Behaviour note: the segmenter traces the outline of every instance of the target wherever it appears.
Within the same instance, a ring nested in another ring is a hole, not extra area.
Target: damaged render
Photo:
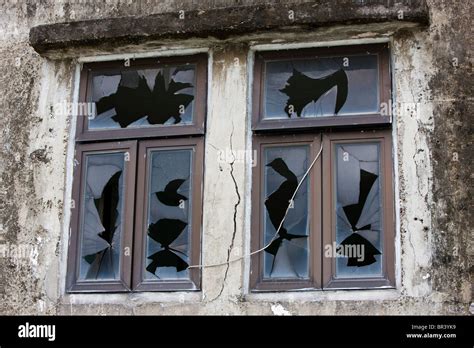
[[[0,257],[1,314],[244,314],[255,315],[358,314],[468,314],[472,299],[473,243],[472,222],[472,146],[473,70],[471,21],[472,3],[463,1],[426,0],[426,7],[411,7],[403,0],[407,16],[400,21],[397,7],[391,9],[367,3],[361,10],[352,11],[357,1],[293,1],[279,8],[279,1],[221,0],[192,1],[176,0],[141,2],[137,5],[118,0],[101,3],[70,0],[57,2],[52,0],[15,2],[3,0],[0,16],[0,84],[2,91],[0,98],[0,243],[7,245],[36,245],[39,253],[32,258]],[[249,87],[254,52],[259,49],[278,49],[327,45],[331,42],[342,44],[389,42],[391,50],[394,103],[400,106],[394,115],[393,131],[396,173],[397,239],[397,289],[334,291],[298,291],[278,293],[250,293],[247,285],[249,274],[248,259],[202,270],[202,292],[106,294],[66,294],[64,288],[67,245],[72,160],[68,148],[74,140],[74,118],[54,112],[54,104],[73,102],[77,84],[76,68],[81,66],[81,58],[105,57],[112,54],[119,59],[149,54],[183,54],[190,51],[209,52],[203,216],[201,242],[202,264],[222,263],[244,255],[249,251],[251,201],[249,195],[251,165],[246,161],[219,162],[218,151],[251,150],[250,132]],[[109,37],[105,22],[118,23],[122,17],[135,23],[144,15],[150,15],[144,25],[129,37],[115,33],[115,39]],[[154,21],[168,21],[180,12],[190,11],[190,23],[169,24],[164,34],[141,32]],[[294,9],[304,11],[295,23],[268,18],[268,14]],[[95,20],[96,34],[92,39],[69,32],[78,26],[83,27],[86,20]],[[221,17],[213,30],[209,29],[214,19],[206,19],[206,13],[225,13],[227,8],[233,9],[227,23]],[[43,25],[72,28],[56,34],[54,42],[44,41],[49,29]],[[233,26],[232,21],[249,13],[256,20]],[[326,13],[325,6],[334,11],[341,5],[340,13],[333,12],[325,23],[315,20]],[[313,8],[314,3],[324,9],[319,12]],[[407,111],[406,105],[416,106]]]

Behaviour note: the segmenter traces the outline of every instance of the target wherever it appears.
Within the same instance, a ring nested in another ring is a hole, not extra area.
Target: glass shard
[[[157,125],[188,124],[192,123],[195,77],[194,64],[185,66],[165,67],[158,69],[128,70],[97,74],[92,77],[91,91],[91,101],[95,102],[97,115],[89,121],[89,129],[143,127]]]
[[[336,276],[342,278],[380,276],[382,271],[382,266],[380,257],[382,248],[381,218],[380,185],[379,175],[380,171],[379,154],[379,143],[362,144],[336,144],[336,188],[337,200],[336,211],[337,215],[336,228],[336,241],[340,257],[336,261]]]
[[[150,224],[148,231],[148,236],[160,244],[163,249],[147,257],[153,261],[145,268],[149,272],[155,274],[157,267],[175,267],[177,272],[187,269],[189,265],[176,253],[182,253],[178,250],[170,247],[171,243],[176,240],[183,231],[187,224],[188,223],[175,219],[164,219],[159,219],[156,223]]]
[[[295,69],[293,69],[293,73],[288,80],[286,86],[282,89],[280,91],[288,96],[288,100],[284,110],[290,118],[293,113],[300,117],[303,110],[308,104],[312,102],[316,103],[320,98],[323,95],[334,87],[337,87],[337,94],[334,114],[337,114],[344,104],[347,98],[347,76],[344,70],[341,69],[329,75],[320,78],[314,79],[307,76]]]
[[[265,174],[264,192],[265,196],[264,243],[268,244],[278,229],[288,207],[288,213],[277,236],[265,250],[264,257],[264,278],[308,278],[308,238],[309,230],[308,207],[308,185],[306,179],[302,184],[293,202],[290,202],[292,196],[295,191],[299,181],[307,169],[308,146],[287,146],[285,147],[270,147],[265,149],[265,161],[266,165]]]
[[[80,279],[89,280],[119,279],[120,250],[123,185],[124,153],[114,153],[112,154],[95,154],[86,156],[86,164],[84,202],[82,213],[81,246]]]
[[[191,223],[191,183],[192,149],[178,149],[176,150],[152,150],[149,155],[151,159],[149,170],[150,189],[148,193],[148,214],[146,258],[144,267],[146,271],[144,273],[145,279],[151,280],[188,279],[189,275],[188,267],[189,262]]]
[[[264,119],[284,119],[290,117],[309,117],[340,116],[355,114],[365,114],[376,113],[379,109],[378,60],[377,55],[370,54],[344,57],[316,57],[312,59],[304,59],[269,61],[265,63],[265,80]]]

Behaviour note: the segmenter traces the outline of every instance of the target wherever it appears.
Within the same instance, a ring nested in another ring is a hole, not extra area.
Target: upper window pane
[[[96,104],[96,114],[94,118],[90,119],[88,128],[92,130],[103,129],[134,128],[169,125],[180,125],[193,124],[193,108],[195,96],[195,65],[190,64],[175,66],[164,66],[157,69],[117,70],[112,70],[105,72],[97,72],[92,74],[90,88],[90,100]]]
[[[309,59],[297,59],[265,62],[265,70],[264,119],[280,119],[302,117],[318,117],[342,115],[375,113],[379,110],[378,79],[378,55],[372,55],[351,55],[327,57],[317,57]]]
[[[255,57],[252,106],[252,126],[254,131],[277,130],[289,130],[303,128],[311,128],[341,126],[355,126],[391,124],[390,102],[391,96],[391,85],[388,44],[383,44],[342,46],[257,52]]]
[[[175,136],[204,134],[207,93],[207,54],[197,54],[190,56],[162,57],[85,63],[82,69],[77,110],[77,123],[76,140],[81,141],[88,141]]]

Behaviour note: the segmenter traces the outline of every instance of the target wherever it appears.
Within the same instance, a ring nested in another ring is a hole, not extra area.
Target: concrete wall
[[[73,102],[77,88],[77,74],[80,61],[71,54],[57,55],[52,59],[38,55],[28,43],[30,27],[40,24],[95,18],[103,18],[250,4],[264,1],[143,1],[131,4],[127,1],[26,1],[0,0],[0,107],[0,238],[3,254],[0,261],[1,314],[373,314],[468,314],[471,300],[472,248],[472,218],[469,213],[472,203],[471,149],[472,62],[471,4],[465,1],[427,0],[431,21],[428,28],[390,22],[359,25],[344,25],[308,30],[289,29],[279,32],[248,34],[223,40],[208,38],[181,40],[156,40],[152,42],[98,50],[89,47],[81,56],[112,54],[126,55],[148,52],[181,54],[186,50],[207,50],[210,56],[203,215],[203,264],[221,262],[249,251],[251,200],[250,163],[219,163],[217,151],[251,149],[248,102],[252,52],[262,45],[279,49],[287,44],[305,46],[337,41],[344,43],[387,40],[391,43],[395,102],[400,105],[394,118],[394,155],[397,187],[397,290],[326,291],[248,294],[249,260],[203,270],[202,293],[155,293],[100,295],[64,295],[66,254],[67,250],[74,126],[74,118],[57,116],[52,110],[57,102]]]

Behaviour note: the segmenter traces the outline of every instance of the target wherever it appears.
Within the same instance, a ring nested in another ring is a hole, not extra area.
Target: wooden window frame
[[[148,216],[148,192],[150,181],[149,175],[147,175],[150,163],[149,152],[155,150],[193,149],[192,163],[190,164],[192,176],[191,195],[192,199],[191,216],[191,245],[189,258],[191,265],[200,264],[200,256],[202,212],[203,161],[203,137],[195,137],[193,138],[181,138],[161,140],[146,140],[139,143],[139,159],[137,177],[144,179],[137,182],[137,192],[139,193],[136,203],[135,226],[133,261],[133,287],[134,291],[157,291],[196,290],[200,290],[200,268],[195,268],[189,269],[189,280],[175,280],[153,281],[143,279],[144,273],[144,264],[146,257],[146,250],[145,246],[146,238],[146,223]]]
[[[129,156],[129,161],[124,161],[124,168],[125,176],[123,181],[124,185],[123,210],[123,220],[121,242],[121,249],[128,247],[131,252],[132,248],[133,214],[134,209],[135,191],[135,174],[137,141],[126,141],[101,144],[96,143],[86,144],[76,144],[74,164],[74,178],[72,192],[72,197],[74,204],[72,208],[68,256],[67,279],[67,292],[125,292],[130,291],[131,285],[131,271],[132,261],[131,257],[123,253],[120,260],[120,280],[83,281],[78,280],[80,249],[82,233],[82,221],[81,217],[84,199],[83,192],[86,169],[86,156],[90,154],[104,154],[122,152],[128,152]]]
[[[264,154],[264,149],[268,147],[280,147],[296,145],[310,145],[309,164],[314,159],[320,148],[320,137],[322,136],[323,149],[320,157],[315,163],[306,180],[310,180],[310,189],[311,194],[310,205],[309,280],[279,279],[263,279],[263,252],[252,255],[251,263],[250,287],[253,292],[266,291],[279,291],[309,289],[349,289],[362,288],[366,289],[386,287],[395,288],[395,232],[393,182],[393,165],[391,129],[382,130],[366,130],[350,132],[266,135],[258,134],[253,137],[253,148],[257,155],[257,166],[253,167],[252,186],[252,223],[251,250],[258,250],[263,247],[264,235],[263,225],[265,214],[263,191],[265,166],[262,161]],[[334,275],[336,258],[324,258],[323,246],[332,244],[335,240],[335,222],[336,218],[335,203],[334,164],[335,160],[333,146],[340,143],[380,143],[381,190],[383,213],[383,232],[382,273],[381,277],[352,278],[336,279]]]
[[[382,276],[376,277],[335,279],[335,258],[323,258],[323,287],[329,289],[364,288],[395,287],[395,228],[393,190],[393,164],[391,130],[374,130],[372,131],[335,133],[323,134],[323,167],[327,171],[323,178],[323,218],[323,245],[327,245],[335,241],[336,227],[335,194],[335,157],[334,146],[338,144],[373,143],[380,143],[380,161],[381,195],[383,230],[383,245],[381,258],[382,264]]]
[[[371,114],[360,114],[344,116],[328,116],[307,118],[301,117],[295,118],[268,120],[264,120],[264,107],[265,103],[264,94],[265,63],[269,61],[286,60],[299,60],[311,58],[339,55],[349,56],[353,55],[370,54],[376,54],[378,58],[379,82],[379,110],[382,103],[390,104],[391,93],[390,60],[388,48],[388,44],[378,44],[341,46],[275,51],[256,52],[255,58],[253,78],[252,130],[256,132],[270,130],[293,130],[307,128],[337,127],[358,126],[364,125],[371,126],[389,125],[392,121],[390,115],[382,115],[380,112]]]
[[[311,209],[310,224],[310,277],[308,281],[274,279],[263,279],[263,252],[252,255],[250,271],[250,288],[251,292],[299,290],[374,289],[395,288],[395,210],[394,203],[391,117],[379,113],[328,117],[263,120],[264,94],[264,63],[271,60],[300,59],[338,55],[351,56],[363,53],[377,54],[379,74],[379,103],[390,105],[391,89],[390,62],[388,44],[371,44],[277,51],[256,52],[253,89],[252,114],[253,148],[257,154],[257,166],[253,167],[252,184],[251,251],[258,250],[263,247],[264,236],[263,225],[265,209],[263,193],[264,177],[263,150],[266,145],[280,146],[312,143],[310,160],[314,159],[322,141],[323,148],[321,156],[315,163],[309,174],[312,207],[321,207],[317,209]],[[336,279],[334,275],[336,258],[325,258],[323,247],[335,241],[335,216],[334,199],[335,189],[333,180],[334,162],[333,145],[338,142],[357,143],[371,143],[378,142],[380,146],[380,163],[382,183],[383,227],[382,276],[378,277]]]
[[[197,268],[189,269],[190,279],[175,281],[167,280],[150,282],[142,281],[142,262],[145,251],[138,248],[144,242],[143,226],[147,204],[146,183],[149,179],[146,170],[148,162],[144,156],[149,148],[193,148],[192,179],[192,192],[193,196],[190,259],[191,265],[200,263],[202,220],[202,202],[205,120],[207,97],[207,53],[188,56],[172,56],[130,60],[130,66],[124,66],[123,61],[96,62],[84,64],[80,77],[79,102],[87,102],[87,94],[90,87],[91,72],[97,73],[108,70],[119,70],[123,71],[144,68],[158,68],[164,65],[194,64],[196,68],[195,73],[195,101],[193,115],[193,123],[189,125],[154,126],[138,128],[105,129],[92,131],[87,129],[89,118],[78,115],[76,137],[73,178],[72,199],[76,203],[72,208],[71,214],[66,281],[66,293],[102,293],[154,291],[199,291],[201,287],[201,270]],[[122,255],[120,267],[121,273],[120,281],[78,281],[78,272],[80,252],[81,211],[83,199],[82,193],[84,168],[83,163],[84,156],[88,153],[106,153],[128,151],[131,159],[125,162],[125,174],[124,219],[122,248],[130,247],[130,256]]]
[[[318,222],[321,218],[319,209],[313,208],[321,205],[321,192],[320,185],[314,184],[321,181],[321,162],[317,161],[306,179],[309,185],[310,197],[308,207],[308,216],[310,228],[308,244],[309,254],[308,266],[309,279],[305,280],[285,279],[263,279],[264,255],[265,251],[252,255],[252,267],[250,284],[252,289],[259,291],[289,290],[321,287],[321,259],[322,255],[321,240],[321,226]],[[257,155],[257,165],[253,170],[252,200],[253,204],[252,213],[252,231],[259,231],[251,237],[251,250],[257,250],[264,247],[264,232],[263,225],[265,213],[264,202],[264,185],[265,165],[263,161],[265,148],[305,145],[309,146],[310,150],[308,154],[308,167],[320,148],[320,138],[312,135],[301,135],[297,136],[285,135],[276,136],[268,135],[256,135],[253,140],[253,148]]]
[[[91,130],[88,129],[88,117],[78,115],[77,120],[76,141],[107,140],[148,138],[162,136],[204,135],[205,129],[206,100],[207,96],[207,54],[197,54],[189,56],[163,57],[149,58],[130,60],[130,66],[124,66],[124,61],[114,61],[87,63],[83,65],[80,77],[79,102],[84,103],[88,102],[88,96],[90,92],[92,71],[96,73],[111,71],[126,71],[140,69],[148,69],[159,68],[165,65],[175,65],[193,64],[196,66],[195,73],[193,123],[188,125],[165,125],[151,126],[136,128],[127,128]]]

